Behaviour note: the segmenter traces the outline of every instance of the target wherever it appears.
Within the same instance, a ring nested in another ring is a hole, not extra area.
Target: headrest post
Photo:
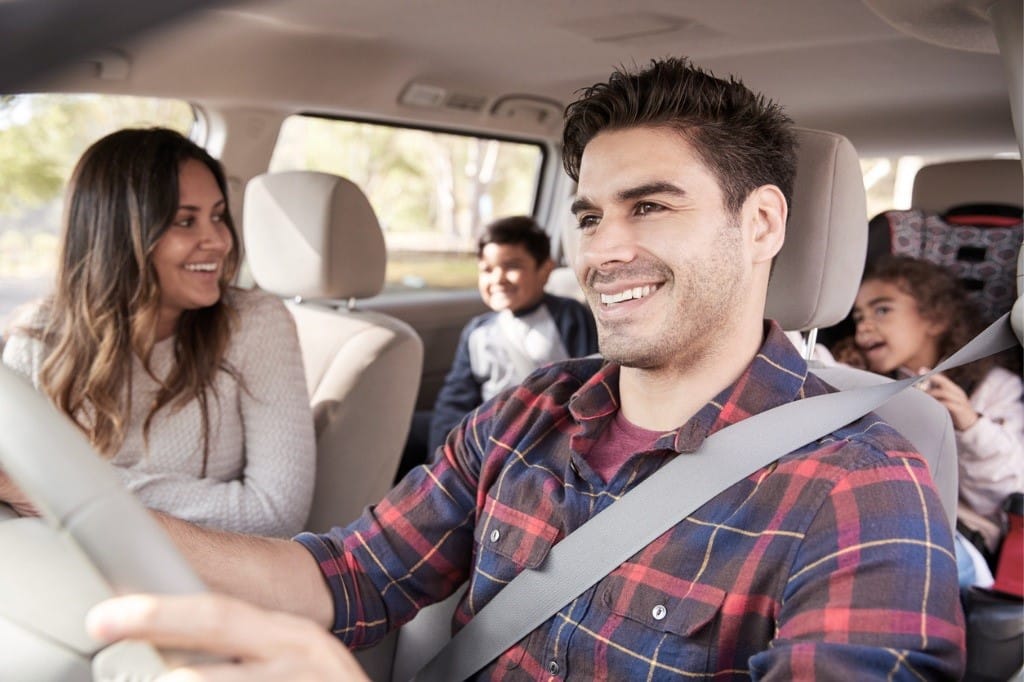
[[[805,339],[804,358],[807,362],[811,361],[816,343],[816,339],[818,332],[818,328],[814,327],[809,330]]]

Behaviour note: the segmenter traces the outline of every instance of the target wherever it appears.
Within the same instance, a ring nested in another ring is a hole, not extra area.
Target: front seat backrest
[[[423,357],[423,343],[410,325],[389,316],[356,308],[354,300],[377,295],[383,287],[387,252],[379,223],[364,193],[353,183],[336,175],[307,171],[293,171],[258,175],[247,184],[244,201],[244,233],[248,262],[257,285],[291,301],[285,301],[296,322],[315,423],[318,453],[315,492],[307,529],[320,532],[354,520],[366,505],[377,503],[389,489],[398,465],[419,386]]]
[[[865,262],[868,234],[865,191],[857,153],[849,141],[838,134],[797,128],[798,152],[797,172],[784,245],[776,259],[768,294],[766,316],[777,320],[786,331],[801,331],[834,325],[848,314],[858,290]],[[951,525],[955,523],[958,482],[954,433],[948,412],[936,401],[920,391],[904,391],[875,411],[908,439],[926,459]],[[880,376],[843,366],[825,368],[812,366],[812,371],[840,390],[889,380]]]

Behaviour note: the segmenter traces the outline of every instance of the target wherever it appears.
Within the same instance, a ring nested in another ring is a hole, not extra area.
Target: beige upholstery
[[[840,135],[807,129],[797,129],[798,163],[784,246],[776,258],[767,298],[766,317],[777,320],[784,330],[805,330],[832,325],[844,319],[852,306],[863,270],[867,244],[866,198],[857,153],[849,141]]]
[[[988,159],[940,163],[923,166],[915,176],[911,204],[913,208],[941,214],[956,205],[993,203],[1020,206],[1024,205],[1024,182],[1020,160],[1011,159]]]
[[[296,297],[286,303],[295,318],[316,426],[318,455],[315,494],[307,528],[320,531],[352,521],[366,505],[377,502],[390,488],[400,458],[419,385],[424,348],[416,332],[404,322],[382,314],[346,307],[346,302],[379,294],[385,278],[386,250],[379,223],[362,190],[344,178],[317,172],[296,171],[261,175],[249,181],[244,200],[246,250],[252,275],[259,286],[282,297]]]

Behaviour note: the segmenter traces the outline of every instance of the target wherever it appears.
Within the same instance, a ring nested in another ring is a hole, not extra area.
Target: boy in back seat
[[[478,241],[478,286],[482,299],[493,310],[473,318],[463,329],[452,367],[436,400],[430,423],[428,452],[432,453],[466,414],[501,391],[518,384],[535,370],[550,363],[596,353],[598,349],[596,328],[590,311],[578,301],[545,293],[544,287],[554,266],[550,253],[550,238],[531,217],[514,216],[495,221],[488,226]]]

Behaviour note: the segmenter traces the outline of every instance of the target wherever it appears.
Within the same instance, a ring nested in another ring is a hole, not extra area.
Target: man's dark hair
[[[606,83],[599,83],[583,90],[581,97],[566,108],[563,138],[563,162],[565,170],[573,180],[578,180],[581,160],[585,146],[600,132],[638,127],[662,127],[678,130],[693,147],[703,162],[718,180],[728,210],[735,214],[754,188],[768,184],[777,185],[790,205],[796,165],[796,143],[791,120],[777,103],[752,92],[737,79],[722,80],[695,66],[686,58],[669,58],[653,61],[646,70],[631,74],[621,67],[614,72]]]
[[[549,237],[540,225],[532,218],[528,216],[513,216],[494,221],[487,226],[478,241],[477,256],[481,257],[485,246],[491,243],[502,244],[522,244],[539,265],[545,263],[550,257],[550,241]]]

